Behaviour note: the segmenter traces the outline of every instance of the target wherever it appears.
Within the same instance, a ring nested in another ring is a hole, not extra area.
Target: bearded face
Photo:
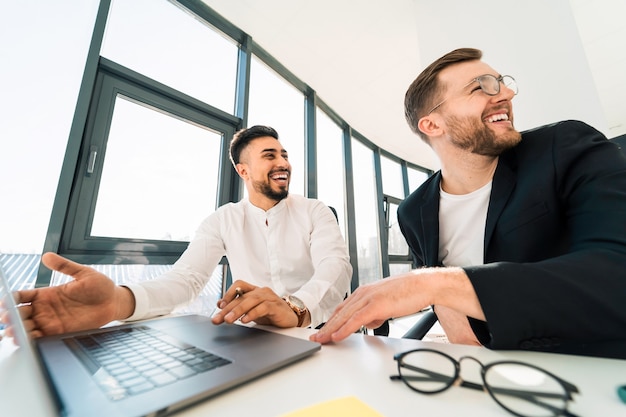
[[[521,140],[521,134],[511,127],[503,132],[497,133],[488,126],[487,122],[468,117],[464,118],[453,116],[446,116],[446,122],[448,129],[448,133],[452,143],[459,148],[479,155],[490,156],[498,156],[504,151],[517,145]]]
[[[252,185],[255,190],[270,199],[278,202],[287,197],[289,184],[290,174],[289,170],[274,170],[268,174],[268,178],[265,180],[253,180]],[[272,183],[278,183],[275,189],[273,188]]]

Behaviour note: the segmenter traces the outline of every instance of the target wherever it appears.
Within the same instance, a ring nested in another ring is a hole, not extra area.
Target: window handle
[[[87,174],[89,175],[93,174],[97,157],[97,148],[96,146],[92,146],[90,150],[90,153],[87,165]]]

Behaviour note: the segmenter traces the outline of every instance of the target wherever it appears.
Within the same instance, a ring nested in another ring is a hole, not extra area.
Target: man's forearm
[[[480,344],[469,323],[467,316],[445,306],[437,305],[433,307],[439,322],[445,333],[449,342],[458,344],[479,345]]]
[[[460,268],[452,267],[434,268],[419,269],[414,271],[422,277],[422,284],[426,287],[420,290],[426,290],[431,298],[431,305],[440,305],[445,306],[466,316],[485,321],[486,319],[484,313],[472,284],[464,270]]]

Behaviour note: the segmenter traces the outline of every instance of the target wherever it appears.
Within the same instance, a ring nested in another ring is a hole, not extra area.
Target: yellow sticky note
[[[282,417],[318,417],[322,416],[327,417],[344,417],[348,416],[371,417],[383,417],[382,415],[356,397],[343,397],[318,404],[308,407],[283,415]]]

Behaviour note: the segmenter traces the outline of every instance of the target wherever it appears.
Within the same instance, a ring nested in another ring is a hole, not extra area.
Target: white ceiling
[[[611,138],[626,133],[626,113],[621,102],[626,96],[626,0],[498,0],[479,0],[468,2],[461,0],[324,0],[309,1],[279,0],[202,0],[208,5],[245,32],[288,69],[317,92],[318,96],[360,133],[381,147],[413,163],[435,169],[439,165],[433,153],[407,126],[403,114],[403,99],[407,86],[428,63],[456,47],[476,47],[485,51],[484,59],[498,71],[513,75],[520,85],[520,94],[515,99],[516,127],[521,130],[563,119],[581,119],[597,128]]]

